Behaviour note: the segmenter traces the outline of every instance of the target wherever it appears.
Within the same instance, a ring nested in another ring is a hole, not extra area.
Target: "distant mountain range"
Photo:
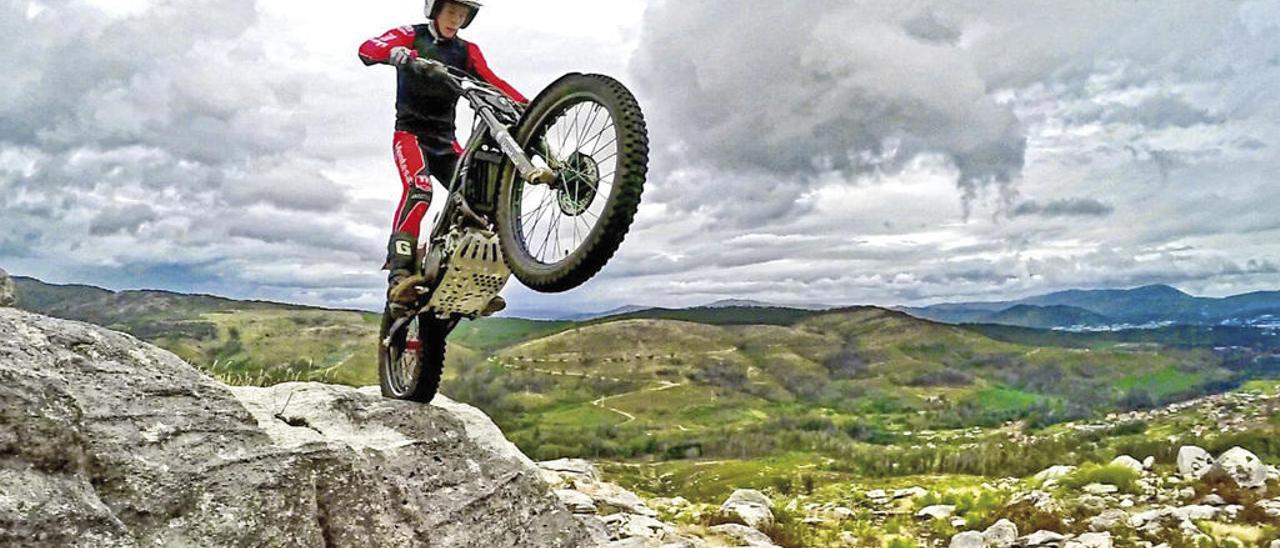
[[[1220,298],[1193,296],[1169,285],[1150,285],[1129,289],[1070,290],[1013,300],[945,303],[919,307],[892,307],[918,318],[951,324],[986,324],[1073,331],[1110,331],[1179,325],[1198,326],[1230,325],[1280,329],[1280,291],[1261,291]],[[109,325],[122,316],[136,322],[143,315],[155,320],[158,312],[181,302],[184,312],[215,310],[236,301],[219,297],[146,290],[115,292],[88,285],[50,285],[31,278],[15,277],[27,309]],[[817,304],[783,304],[744,299],[723,299],[699,306],[674,308],[632,304],[592,313],[543,311],[527,315],[518,310],[509,316],[579,322],[624,318],[659,318],[701,321],[714,316],[714,323],[732,323],[732,315],[722,314],[726,310],[743,310],[751,318],[770,317],[790,321],[816,311],[833,310],[838,306]],[[238,306],[313,308],[271,303],[237,302]],[[172,327],[162,320],[155,328],[164,329]]]
[[[1224,298],[1195,297],[1167,285],[1150,285],[1129,289],[1071,290],[1009,301],[946,303],[923,307],[901,307],[897,309],[920,318],[949,323],[985,323],[1038,328],[1080,330],[1112,330],[1171,325],[1236,325],[1280,328],[1280,292],[1274,291],[1248,293]]]

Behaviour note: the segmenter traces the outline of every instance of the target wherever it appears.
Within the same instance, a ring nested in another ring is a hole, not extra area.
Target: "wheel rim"
[[[422,344],[418,337],[418,319],[415,318],[402,328],[404,334],[399,341],[394,341],[387,350],[388,355],[387,374],[388,383],[393,393],[398,396],[408,394],[416,384],[422,369]]]
[[[531,258],[541,265],[555,265],[566,260],[585,243],[599,224],[614,190],[614,181],[618,164],[618,134],[615,120],[607,107],[587,97],[571,96],[551,110],[532,134],[529,143],[545,143],[544,149],[534,152],[535,162],[552,168],[557,173],[557,184],[553,186],[522,184],[515,190],[512,205],[515,233]]]

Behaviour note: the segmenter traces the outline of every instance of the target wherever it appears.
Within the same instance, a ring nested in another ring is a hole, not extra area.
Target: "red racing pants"
[[[392,232],[410,234],[416,239],[420,233],[420,224],[430,205],[433,192],[433,178],[448,190],[448,183],[458,162],[461,147],[455,142],[453,150],[442,153],[432,153],[421,146],[418,137],[411,133],[398,131],[394,134],[393,143],[394,158],[402,185],[402,195],[395,214]]]

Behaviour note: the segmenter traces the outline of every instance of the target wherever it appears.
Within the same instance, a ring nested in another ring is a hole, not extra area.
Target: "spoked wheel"
[[[415,316],[392,337],[389,344],[384,344],[395,321],[392,315],[384,312],[379,338],[379,374],[381,390],[384,397],[427,403],[433,399],[438,390],[443,370],[445,351],[449,322],[423,316]]]
[[[594,276],[615,253],[628,231],[637,210],[647,174],[648,138],[643,115],[634,97],[621,83],[602,75],[569,74],[554,83],[529,106],[515,137],[537,165],[551,168],[557,176],[554,186],[526,183],[510,165],[504,172],[497,211],[498,230],[505,258],[513,274],[528,287],[541,292],[562,292],[576,287]]]

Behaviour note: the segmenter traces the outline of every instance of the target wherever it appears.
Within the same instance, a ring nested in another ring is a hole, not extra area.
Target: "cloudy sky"
[[[633,88],[646,110],[654,145],[650,179],[637,225],[614,261],[589,285],[561,296],[536,295],[512,285],[507,295],[516,311],[606,309],[622,304],[693,305],[727,297],[794,303],[895,304],[1016,297],[1058,289],[1169,283],[1195,294],[1222,295],[1280,287],[1280,180],[1280,4],[1272,0],[1047,1],[651,0],[491,0],[465,35],[482,47],[495,70],[530,96],[568,70],[612,74]],[[158,288],[344,307],[375,308],[383,295],[381,263],[399,183],[389,154],[395,79],[388,67],[362,67],[354,52],[363,39],[422,18],[415,0],[301,3],[260,0],[0,0],[0,49],[6,76],[0,83],[0,266],[13,273],[118,288]]]

